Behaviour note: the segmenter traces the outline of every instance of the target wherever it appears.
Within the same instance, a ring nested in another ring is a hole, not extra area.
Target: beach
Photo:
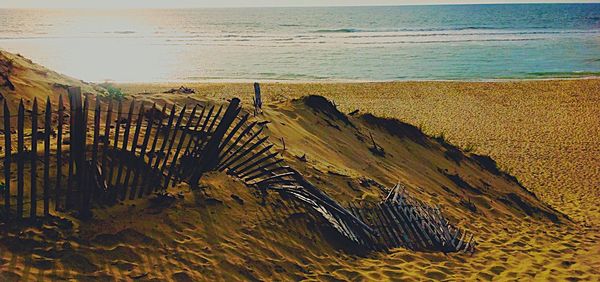
[[[163,193],[135,200],[125,200],[111,206],[94,205],[92,219],[80,219],[75,212],[51,210],[52,217],[36,223],[0,223],[0,277],[7,281],[30,280],[163,280],[182,281],[287,280],[416,281],[424,279],[443,280],[598,280],[600,255],[600,212],[597,207],[599,170],[599,103],[600,79],[577,79],[569,80],[525,80],[482,82],[446,81],[417,81],[376,83],[270,82],[261,84],[263,113],[252,116],[253,84],[224,82],[114,84],[123,91],[123,108],[133,101],[160,106],[177,104],[177,109],[223,105],[236,96],[241,99],[242,113],[248,113],[250,121],[262,124],[263,135],[269,138],[269,148],[316,187],[340,203],[373,204],[382,200],[388,187],[401,182],[413,196],[428,204],[438,206],[453,224],[474,235],[475,252],[416,251],[402,247],[360,254],[344,251],[335,244],[340,237],[325,236],[322,222],[309,215],[307,206],[289,202],[272,190],[266,198],[253,186],[224,171],[210,171],[199,180],[199,191],[183,180]],[[49,99],[54,108],[67,93],[66,85],[81,87],[83,96],[108,100],[105,88],[59,74],[18,55],[0,51],[0,66],[8,75],[0,81],[0,91],[12,112],[22,100],[29,108],[34,99]],[[92,145],[94,127],[90,126],[86,142]],[[181,86],[191,89],[195,93],[178,93]],[[16,177],[11,177],[11,187],[17,187]],[[372,142],[383,150],[373,152]],[[38,181],[43,181],[40,161]],[[477,155],[490,155],[490,160]]]
[[[434,81],[374,83],[261,83],[265,103],[297,98],[310,94],[322,95],[332,100],[346,113],[357,110],[387,117],[397,118],[420,128],[432,136],[442,135],[452,143],[480,154],[488,155],[497,160],[501,167],[515,176],[529,189],[555,208],[582,224],[592,226],[600,223],[600,209],[597,202],[600,195],[600,110],[600,78],[565,80],[523,80],[488,82],[438,82]],[[147,84],[120,84],[124,91],[133,95],[140,93],[158,93],[184,85],[198,91],[196,96],[214,99],[242,98],[246,105],[250,105],[254,90],[251,83],[151,83]],[[171,99],[169,95],[163,94],[165,98]]]

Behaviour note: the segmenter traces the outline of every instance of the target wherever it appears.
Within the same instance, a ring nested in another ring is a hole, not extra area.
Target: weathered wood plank
[[[289,169],[289,167],[285,166],[276,167],[272,169],[266,169],[272,166],[276,166],[276,165],[281,163],[285,160],[282,159],[278,159],[274,161],[269,163],[264,164],[252,170],[245,173],[239,175],[239,177],[245,180],[246,181],[250,181],[257,178],[270,173],[277,170]]]
[[[130,162],[127,168],[127,171],[125,176],[124,185],[124,198],[127,194],[127,190],[130,190],[130,194],[129,198],[133,198],[135,194],[134,188],[128,189],[130,185],[129,183],[132,171],[136,169],[135,162],[132,161],[137,158],[136,154],[138,143],[139,136],[141,129],[145,107],[143,101],[140,105],[133,138],[131,148],[131,154],[132,162]]]
[[[17,132],[18,136],[17,141],[17,151],[18,155],[17,160],[18,161],[17,166],[17,212],[16,216],[20,219],[23,215],[23,209],[24,187],[24,163],[25,159],[24,152],[24,123],[25,119],[24,110],[23,100],[21,98],[18,108],[18,128]]]
[[[204,116],[204,115],[206,108],[207,107],[202,107],[202,110],[200,114],[196,123],[195,124],[187,144],[185,147],[184,154],[182,155],[187,156],[190,152],[190,150],[191,146],[195,139],[195,134],[198,133],[198,128]]]
[[[108,156],[110,145],[110,134],[112,121],[113,105],[113,101],[114,100],[110,99],[107,108],[105,122],[104,134],[103,139],[102,156],[101,163],[102,175],[104,179],[107,184],[107,189],[111,189],[110,188],[111,179],[109,175],[108,160]],[[101,198],[99,202],[103,202],[107,200],[106,197],[108,195],[107,191],[103,191]]]
[[[113,186],[113,179],[115,168],[117,165],[118,160],[117,159],[117,154],[119,142],[120,129],[121,125],[122,111],[122,101],[119,101],[117,107],[117,118],[115,127],[114,142],[112,152],[111,164],[109,166],[109,170],[107,182],[108,186],[108,200],[112,205],[116,201],[117,193],[117,189],[118,181]]]
[[[78,132],[77,142],[77,168],[78,184],[80,187],[80,199],[81,203],[80,210],[80,216],[83,218],[89,218],[91,214],[90,204],[91,194],[91,186],[88,182],[88,174],[91,172],[87,168],[86,154],[87,134],[87,127],[89,107],[89,100],[88,96],[85,96],[83,104],[83,109],[79,109],[77,112],[78,121],[79,121],[77,128]]]
[[[210,133],[207,129],[207,126],[209,122],[215,107],[216,106],[212,105],[208,112],[206,117],[199,132],[198,137],[194,139],[194,144],[192,152],[192,157],[196,158],[199,157],[200,151],[201,148],[205,141],[209,139]]]
[[[235,119],[238,112],[239,114],[238,108],[241,101],[237,98],[233,98],[227,108],[222,119],[209,140],[206,143],[203,149],[203,154],[199,160],[199,166],[193,174],[190,180],[193,187],[197,186],[199,180],[204,172],[217,168],[219,161],[218,149],[226,133]]]
[[[50,196],[50,159],[50,154],[51,146],[50,142],[51,128],[52,122],[51,120],[52,112],[49,96],[46,101],[45,113],[44,130],[44,179],[43,184],[44,210],[44,216],[48,216],[50,208],[49,206]]]
[[[123,142],[120,154],[121,155],[121,159],[119,163],[116,181],[118,189],[120,194],[120,199],[122,202],[125,198],[127,190],[126,187],[127,183],[121,183],[121,178],[123,175],[126,158],[123,158],[123,156],[126,156],[128,152],[129,136],[135,103],[135,100],[131,101],[128,113],[127,118],[125,129],[123,137]]]
[[[242,126],[245,124],[249,117],[249,114],[245,114],[230,132],[226,138],[223,141],[218,150],[218,154],[220,155],[223,150]]]
[[[139,161],[136,166],[134,177],[132,184],[132,188],[129,200],[132,200],[136,195],[137,192],[139,198],[143,193],[143,187],[140,187],[138,192],[138,186],[139,185],[138,181],[140,175],[145,174],[144,167],[145,169],[145,159],[147,148],[150,138],[152,134],[152,129],[155,115],[154,112],[156,108],[156,102],[151,106],[152,112],[146,125],[146,129],[144,133],[144,138],[140,150],[140,154]],[[143,119],[143,115],[137,118]]]
[[[276,152],[269,154],[247,165],[234,173],[237,175],[240,175],[249,170],[261,165],[264,162],[271,159],[276,157],[279,153],[280,152]]]
[[[185,142],[187,133],[189,128],[192,124],[193,119],[195,118],[195,114],[198,106],[194,106],[194,107],[185,126],[185,128],[182,132],[175,152],[173,159],[171,162],[170,168],[163,188],[165,190],[167,189],[171,178],[172,178],[174,173],[175,173],[177,161],[184,142]]]
[[[220,163],[222,163],[226,160],[223,160],[248,133],[249,132],[256,126],[257,122],[253,122],[244,129],[242,133],[239,134],[236,138],[233,143],[231,143],[225,151],[219,155],[219,159],[224,161],[220,161]],[[262,131],[262,127],[259,131],[259,132]],[[222,149],[219,150],[222,151]],[[259,134],[254,134],[257,135]]]
[[[151,182],[151,179],[153,175],[152,165],[154,157],[157,155],[155,151],[163,125],[162,119],[158,121],[156,132],[154,134],[151,148],[148,152],[148,159],[147,166],[150,168],[144,172],[144,180],[139,192],[138,197],[142,197],[144,193],[151,192],[151,189],[148,189]],[[165,104],[162,109],[161,116],[165,116],[166,112],[167,105]]]
[[[5,148],[4,169],[4,180],[5,184],[4,199],[4,203],[5,211],[7,215],[10,213],[10,209],[11,203],[10,204],[11,194],[10,188],[11,180],[11,157],[12,153],[11,134],[11,120],[10,111],[5,98],[3,103],[4,135],[5,140],[4,144]]]
[[[55,210],[61,210],[62,184],[62,167],[63,163],[62,156],[63,129],[64,115],[64,104],[62,94],[59,97],[58,107],[57,132],[57,142],[56,163],[57,169],[56,174],[55,197]]]
[[[92,157],[91,164],[92,168],[97,167],[98,163],[98,156],[100,132],[101,112],[101,105],[100,101],[99,96],[96,96],[95,104],[94,117],[94,129],[93,133],[92,152]],[[95,199],[97,199],[101,191],[98,191],[98,187],[95,185],[92,186],[93,190],[91,196]]]
[[[165,170],[165,168],[169,160],[169,158],[179,131],[180,131],[181,123],[185,115],[185,110],[186,112],[187,105],[184,105],[181,111],[180,112],[175,124],[172,135],[171,136],[167,135],[167,139],[168,145],[166,151],[163,151],[164,155],[164,157],[161,167],[160,165],[160,170],[161,174],[163,174]]]
[[[229,167],[236,163],[250,153],[259,146],[265,142],[268,138],[269,137],[264,137],[258,140],[258,141],[248,148],[240,152],[239,148],[236,152],[235,152],[226,160],[224,162],[221,166],[220,170],[222,170]],[[245,143],[240,149],[244,148],[249,142]],[[235,170],[235,168],[231,168],[230,170]],[[249,141],[253,139],[254,139],[254,135],[253,138],[249,139]],[[272,144],[268,146],[273,146]]]
[[[158,153],[155,151],[156,156],[156,160],[152,169],[153,171],[153,183],[156,184],[153,190],[157,190],[161,187],[160,183],[163,181],[161,181],[162,175],[158,173],[160,172],[159,168],[162,158],[166,157],[165,151],[173,124],[175,117],[176,110],[176,106],[177,105],[173,104],[171,110],[167,124],[163,131],[164,131],[164,135],[160,149]],[[157,134],[158,135],[162,134],[159,131]]]

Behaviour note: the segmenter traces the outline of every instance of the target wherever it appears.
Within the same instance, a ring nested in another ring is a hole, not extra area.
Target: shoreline
[[[399,80],[345,80],[341,79],[327,80],[294,80],[254,79],[218,79],[196,80],[177,80],[155,81],[115,81],[111,80],[99,81],[89,81],[95,84],[110,83],[120,85],[136,85],[147,84],[154,85],[179,83],[202,84],[242,84],[258,82],[261,83],[286,84],[352,84],[389,83],[418,83],[422,82],[427,83],[433,82],[448,83],[500,83],[509,82],[564,81],[595,80],[600,80],[600,75],[599,76],[569,77],[537,78],[518,78],[496,79],[475,79],[471,80],[465,79],[458,80],[448,79]]]

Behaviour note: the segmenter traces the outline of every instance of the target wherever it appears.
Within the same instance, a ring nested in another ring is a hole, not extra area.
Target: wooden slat
[[[128,190],[131,192],[130,198],[134,198],[132,196],[136,194],[134,188],[128,189],[129,183],[132,171],[136,169],[134,160],[136,159],[136,152],[138,144],[138,141],[143,119],[144,111],[144,105],[143,101],[140,105],[133,138],[131,148],[131,160],[132,160],[129,164],[127,168],[127,172],[125,176],[124,185],[123,183],[124,190],[122,200],[126,197]]]
[[[11,135],[11,120],[10,111],[5,98],[4,100],[3,110],[4,120],[5,155],[4,162],[4,178],[5,186],[4,197],[4,201],[5,211],[7,215],[10,213],[10,201],[11,195],[10,191],[11,175],[11,156],[12,152]]]
[[[219,124],[202,150],[203,154],[198,161],[199,166],[194,172],[190,179],[192,187],[196,187],[201,176],[206,171],[216,169],[219,163],[219,159],[218,150],[226,133],[237,116],[240,100],[237,98],[233,98],[227,108]]]
[[[222,160],[232,151],[235,147],[254,127],[257,123],[258,122],[253,122],[244,129],[242,133],[239,134],[236,138],[233,143],[230,144],[224,152],[219,155],[219,159]],[[262,127],[259,131],[259,132],[262,131]],[[220,161],[221,164],[225,161]],[[255,133],[256,136],[259,133]],[[220,151],[222,151],[221,148]]]
[[[250,153],[259,146],[265,142],[265,141],[269,138],[265,136],[248,148],[242,151],[240,149],[244,148],[249,142],[246,143],[242,146],[235,152],[226,160],[224,162],[221,166],[220,164],[220,170],[222,170],[229,167],[233,165]],[[234,171],[236,167],[231,169],[230,170]],[[272,144],[268,146],[273,146]]]
[[[255,183],[253,184],[257,185],[261,185],[272,181],[281,179],[281,178],[294,176],[295,172],[286,172],[280,174],[269,176],[271,177],[266,178]],[[293,180],[288,180],[288,182],[293,182]]]
[[[199,134],[199,138],[197,138],[194,142],[194,148],[192,151],[192,156],[195,158],[199,157],[199,152],[201,148],[205,141],[209,138],[210,134],[211,133],[204,129],[206,129],[209,121],[214,110],[215,105],[212,105],[208,112],[204,122],[200,130],[198,131],[202,134]]]
[[[230,132],[226,138],[223,141],[221,145],[218,150],[218,154],[221,155],[221,153],[226,146],[231,140],[241,127],[245,124],[249,117],[249,114],[245,114],[236,125]]]
[[[151,106],[152,112],[148,121],[147,122],[146,129],[144,133],[144,138],[141,146],[139,160],[136,164],[135,172],[132,184],[132,188],[129,199],[131,200],[135,197],[137,192],[139,198],[143,193],[143,189],[144,188],[140,187],[139,192],[137,191],[139,183],[138,184],[139,176],[145,173],[144,168],[145,170],[145,160],[146,152],[149,141],[152,134],[152,129],[154,121],[154,116],[155,116],[154,112],[156,108],[156,102]],[[143,116],[139,116],[138,118],[143,120]]]
[[[212,130],[217,121],[220,117],[221,111],[222,113],[223,105],[220,105],[218,110],[213,119],[211,122],[210,126],[208,127],[207,132],[212,132]]]
[[[164,171],[168,161],[176,139],[181,126],[181,123],[185,115],[185,111],[187,106],[185,104],[180,112],[174,127],[173,132],[171,137],[169,138],[168,139],[169,135],[166,136],[168,140],[168,144],[167,149],[163,151],[164,155],[164,158],[161,166],[159,167],[162,175]]]
[[[73,202],[73,191],[75,166],[77,138],[76,133],[76,118],[75,113],[77,109],[81,107],[78,100],[76,99],[78,88],[74,87],[68,87],[68,93],[70,110],[69,129],[69,163],[65,204],[65,207],[67,210],[72,208]]]
[[[108,154],[110,146],[110,134],[112,121],[113,105],[113,100],[110,98],[107,108],[106,116],[105,121],[104,136],[103,141],[101,167],[102,171],[102,175],[107,184],[106,188],[110,189],[111,180],[109,177],[108,158]],[[108,199],[104,198],[109,194],[105,192],[101,194],[102,200],[97,202],[103,202]]]
[[[240,175],[249,170],[261,165],[264,162],[271,159],[276,157],[279,153],[280,152],[275,152],[270,154],[269,154],[249,164],[237,171],[235,171],[236,176],[237,175]]]
[[[55,197],[54,202],[55,200],[55,210],[61,210],[62,185],[61,187],[62,181],[62,167],[63,163],[62,158],[63,126],[64,112],[64,106],[62,94],[59,97],[58,107],[57,144],[56,163],[57,169],[56,176]]]
[[[385,226],[384,226],[392,236],[393,238],[394,245],[390,247],[394,247],[407,246],[405,245],[402,239],[401,233],[402,234],[398,229],[396,225],[390,215],[385,212],[385,204],[376,204],[376,211],[379,215],[385,224]]]
[[[89,218],[91,214],[90,200],[91,198],[91,186],[88,181],[89,179],[88,174],[92,172],[85,168],[88,167],[86,158],[87,138],[87,127],[89,107],[89,98],[86,96],[83,103],[83,109],[79,109],[77,112],[78,121],[77,132],[78,137],[77,140],[77,168],[78,184],[80,187],[80,199],[81,203],[80,210],[80,216],[83,218]]]
[[[43,186],[44,202],[44,216],[48,216],[50,208],[49,206],[50,194],[49,190],[50,190],[50,152],[51,148],[50,146],[51,124],[51,117],[52,113],[50,100],[48,96],[46,101],[45,114],[45,118],[44,127],[45,125],[44,134],[44,179]]]
[[[190,149],[195,137],[195,134],[198,133],[198,128],[204,116],[204,115],[206,108],[207,107],[202,107],[202,110],[194,127],[192,130],[192,134],[190,134],[190,137],[186,146],[185,147],[184,154],[182,155],[186,156],[190,153]]]
[[[375,206],[371,206],[366,210],[369,214],[374,220],[378,226],[378,229],[380,233],[383,237],[385,237],[383,242],[387,248],[393,247],[393,245],[397,244],[394,234],[387,228],[386,229],[386,224],[385,222],[379,214],[378,212],[378,208],[375,204]]]
[[[218,151],[219,155],[219,157],[227,145],[244,124],[248,121],[248,116],[249,118],[250,114],[245,114],[238,122],[229,133],[225,138],[219,147]],[[240,111],[243,108],[239,108]],[[239,113],[240,112],[236,113],[239,114]]]
[[[18,142],[17,147],[18,155],[17,180],[18,184],[17,191],[17,217],[20,218],[23,216],[23,209],[24,187],[24,158],[25,160],[24,151],[24,123],[25,119],[24,110],[23,100],[21,99],[19,104],[18,113]]]
[[[187,122],[185,126],[185,130],[182,130],[182,132],[172,161],[170,167],[167,178],[166,177],[165,183],[162,190],[166,190],[168,188],[170,180],[172,177],[175,171],[178,158],[184,142],[185,142],[187,133],[190,126],[191,126],[192,122],[195,117],[196,109],[197,111],[197,106],[194,106],[194,107]]]
[[[132,118],[135,105],[135,100],[131,101],[128,113],[125,129],[123,137],[123,142],[120,154],[121,158],[119,162],[119,166],[117,174],[116,183],[117,188],[118,186],[120,196],[120,200],[124,200],[126,195],[125,195],[127,191],[126,187],[127,183],[121,183],[121,178],[123,174],[124,166],[127,159],[122,157],[128,155],[129,134],[130,132]]]
[[[95,104],[94,117],[94,123],[92,149],[92,160],[91,167],[95,169],[98,164],[98,149],[100,140],[99,139],[100,133],[101,111],[101,105],[99,96],[96,96]],[[96,185],[91,185],[93,190],[90,196],[95,199],[99,196],[101,191],[98,191]]]
[[[152,166],[153,160],[156,155],[155,150],[158,142],[162,127],[162,119],[158,121],[156,132],[154,134],[151,149],[149,150],[147,166],[150,168],[145,171],[143,183],[138,194],[138,197],[142,197],[144,193],[148,193],[152,189],[147,189],[151,181],[153,174]],[[165,116],[167,105],[165,104],[162,109],[161,116]]]
[[[250,181],[257,178],[263,176],[261,175],[269,174],[270,171],[277,170],[288,169],[290,168],[286,166],[282,166],[278,167],[268,170],[267,168],[281,163],[285,160],[281,159],[277,159],[277,160],[262,165],[254,169],[238,176],[241,178],[245,178],[245,181]]]
[[[197,135],[202,133],[198,131],[199,126],[204,116],[204,115],[206,108],[204,105],[200,114],[197,121],[194,126],[191,130],[190,132],[190,136],[184,150],[183,156],[185,157],[189,157],[190,156],[192,152],[191,151],[192,147],[191,146],[194,142]],[[188,176],[183,174],[188,172],[186,170],[185,172],[180,172],[176,177],[180,178],[173,181],[175,182],[178,181],[183,181],[180,179]]]
[[[397,233],[399,233],[401,236],[402,241],[404,242],[406,247],[410,249],[415,249],[414,243],[410,236],[409,237],[410,232],[408,228],[406,227],[404,222],[398,219],[398,217],[392,212],[392,208],[390,208],[390,204],[386,202],[382,204],[383,209],[382,210],[387,214],[389,219],[392,223],[396,229]]]
[[[164,136],[159,152],[163,158],[166,156],[165,150],[167,145],[174,119],[176,110],[176,106],[177,105],[173,104],[171,110],[167,124],[163,131],[165,131]],[[161,156],[157,156],[154,165],[152,169],[153,180],[154,184],[157,184],[153,190],[157,190],[162,186],[160,186],[162,175],[159,174],[159,167],[161,160]],[[157,132],[157,136],[161,134],[160,132]]]
[[[122,115],[122,101],[119,101],[117,108],[117,121],[115,127],[114,142],[112,151],[112,160],[109,166],[109,172],[107,181],[108,187],[108,199],[111,204],[115,202],[117,195],[116,186],[118,183],[113,184],[113,178],[114,174],[115,166],[117,166],[116,160],[117,156],[120,127]]]

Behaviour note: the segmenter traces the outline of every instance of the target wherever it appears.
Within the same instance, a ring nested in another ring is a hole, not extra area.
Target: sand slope
[[[67,215],[38,226],[28,227],[6,224],[0,227],[0,277],[6,280],[142,280],[171,281],[299,280],[304,278],[329,281],[342,280],[502,279],[559,280],[574,279],[597,280],[600,274],[596,270],[600,261],[599,234],[593,227],[582,227],[580,222],[569,220],[529,192],[511,177],[495,169],[488,160],[463,152],[445,142],[423,135],[418,128],[396,121],[359,114],[348,118],[321,97],[298,99],[268,99],[264,114],[257,120],[268,121],[267,130],[278,151],[283,149],[281,140],[285,140],[284,158],[318,187],[339,201],[376,201],[383,195],[379,185],[391,185],[401,180],[415,196],[428,202],[440,204],[454,223],[476,234],[479,249],[473,254],[416,253],[401,249],[359,257],[335,249],[325,237],[320,235],[321,229],[300,207],[287,204],[272,193],[263,206],[258,194],[235,179],[220,173],[213,173],[202,179],[202,190],[192,191],[183,183],[172,191],[172,197],[135,201],[95,211],[95,218],[89,222],[80,222]],[[194,95],[162,94],[169,86],[153,86],[146,91],[129,91],[138,99],[192,104],[207,100],[221,100],[237,93],[221,89],[228,95],[212,96],[209,91]],[[369,131],[386,152],[385,157],[376,156],[369,149]],[[246,95],[252,91],[251,85],[238,86]],[[474,210],[463,204],[464,199],[474,204]],[[8,95],[20,96],[19,87]],[[306,155],[307,162],[298,159]]]

